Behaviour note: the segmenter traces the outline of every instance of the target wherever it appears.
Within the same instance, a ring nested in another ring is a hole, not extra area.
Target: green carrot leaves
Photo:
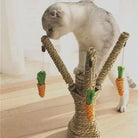
[[[123,66],[118,66],[118,78],[123,78],[123,74],[125,69]]]
[[[86,100],[86,104],[89,105],[91,104],[94,98],[95,94],[95,89],[91,90],[87,90]]]
[[[45,84],[46,72],[45,71],[41,71],[37,73],[37,76],[38,84],[41,85]]]

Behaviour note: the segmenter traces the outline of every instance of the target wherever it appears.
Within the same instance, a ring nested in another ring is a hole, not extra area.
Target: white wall
[[[21,18],[18,11],[19,11],[18,2],[20,2],[16,0],[12,1],[6,0],[2,0],[1,3],[1,39],[0,44],[1,42],[0,48],[1,46],[0,55],[1,55],[0,58],[1,58],[0,63],[0,72],[14,74],[19,74],[24,72],[24,58],[22,46],[22,42],[20,32],[20,18]]]
[[[40,41],[41,36],[45,34],[45,33],[42,28],[41,22],[41,18],[43,13],[48,6],[52,3],[52,1],[42,0],[36,1],[38,0],[22,0],[20,4],[20,12],[22,19],[21,23],[20,21],[21,30],[20,34],[22,35],[22,42],[24,50],[25,57],[28,58],[39,59],[41,55],[41,53],[40,49],[42,44],[41,43],[41,39]]]
[[[118,23],[120,27],[121,32],[125,31],[129,33],[130,34],[130,38],[128,39],[127,44],[125,48],[125,56],[124,60],[126,68],[127,71],[130,76],[138,83],[138,38],[137,40],[138,36],[138,1],[136,0],[117,0],[113,1],[109,0],[95,0],[96,3],[100,6],[111,12],[114,16]]]
[[[54,2],[58,2],[59,0],[25,0],[21,0],[20,5],[17,6],[20,6],[20,13],[22,18],[20,23],[21,27],[21,31],[20,34],[21,34],[23,39],[22,41],[24,49],[25,57],[30,58],[34,58],[39,59],[40,55],[41,57],[40,45],[41,47],[41,42],[40,40],[41,36],[45,34],[45,33],[42,28],[41,21],[41,19],[42,15],[49,5],[53,4]],[[56,46],[57,50],[61,51],[60,50],[59,45],[59,41],[53,41]]]
[[[7,0],[2,0],[2,19],[3,17],[2,24],[2,37],[1,44],[2,48],[1,53],[1,57],[5,57],[0,61],[6,61],[2,67],[1,70],[4,72],[10,71],[8,72],[12,73],[14,69],[15,71],[20,70],[19,73],[24,72],[24,57],[31,59],[40,60],[42,54],[40,48],[41,44],[40,37],[46,33],[42,30],[41,19],[43,13],[49,5],[55,2],[60,1],[79,1],[77,0],[11,0],[13,1]],[[130,38],[127,44],[125,58],[126,65],[131,75],[138,81],[138,61],[137,63],[138,57],[138,39],[137,41],[138,35],[138,4],[137,0],[117,0],[113,1],[109,0],[94,0],[100,6],[111,12],[115,17],[122,31],[126,31],[130,33]],[[74,52],[77,51],[78,47],[74,37],[72,34],[70,34],[65,36],[58,41],[54,42],[55,47],[58,51],[69,70],[72,72],[74,67],[78,64],[78,57]],[[46,62],[51,63],[51,69],[54,73],[56,69],[54,66],[51,59],[50,59],[48,54],[46,54]],[[75,55],[75,59],[72,59],[72,55]]]
[[[127,3],[125,0],[121,0],[119,4],[119,14],[120,12],[119,21],[120,27],[122,31],[126,31],[130,33],[130,37],[127,43],[127,45],[125,49],[125,61],[127,69],[127,70],[132,77],[136,80],[136,81],[138,85],[138,1],[136,0],[127,0]]]
[[[41,0],[37,1],[31,0],[22,0],[22,1],[19,6],[20,6],[21,11],[20,12],[22,18],[20,22],[21,27],[21,31],[20,33],[22,36],[22,44],[23,46],[25,59],[26,58],[38,60],[41,60],[42,54],[41,49],[40,51],[41,42],[40,40],[41,36],[45,34],[45,33],[42,28],[41,21],[41,19],[42,15],[49,5],[50,5],[56,1],[57,2],[60,0],[52,0],[54,1],[46,0]],[[72,34],[68,34],[70,35],[65,36],[58,41],[52,41],[55,47],[59,53],[66,65],[69,70],[69,71],[73,72],[73,69],[77,63],[77,59],[72,61],[69,60],[72,55],[72,52],[76,50],[78,48],[76,43],[75,39]],[[51,73],[55,75],[59,73],[58,72],[48,54],[46,54],[45,57],[45,62],[47,62],[51,63],[51,71],[53,71],[53,73]],[[65,0],[61,0],[63,1]]]

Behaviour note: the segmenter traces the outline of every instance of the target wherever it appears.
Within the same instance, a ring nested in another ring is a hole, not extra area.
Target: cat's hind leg
[[[120,96],[119,105],[118,103],[117,110],[120,112],[125,112],[126,110],[129,98],[129,87],[126,76],[124,74],[124,95],[122,96]],[[117,91],[117,89],[115,81],[117,77],[117,74],[114,68],[109,72],[109,78],[113,84]]]
[[[79,61],[78,68],[77,66],[74,70],[74,74],[79,75],[79,74],[83,74],[84,76],[85,72],[85,68],[86,58],[87,53],[86,49],[81,49],[83,48],[79,47]]]

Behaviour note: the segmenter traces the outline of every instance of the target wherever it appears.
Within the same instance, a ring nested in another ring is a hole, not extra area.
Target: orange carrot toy
[[[92,122],[93,121],[95,116],[94,113],[94,104],[93,103],[89,105],[88,106],[85,102],[84,107],[87,117],[87,120],[88,118],[89,122]]]
[[[86,102],[84,103],[84,107],[86,114],[87,118],[91,123],[93,121],[95,116],[94,113],[94,105],[93,101],[95,94],[95,89],[91,90],[89,90],[87,91]]]
[[[46,75],[45,71],[41,71],[37,73],[37,77],[38,83],[37,85],[40,97],[44,97],[45,95],[45,81]]]
[[[124,82],[123,73],[125,68],[121,66],[118,66],[118,78],[116,80],[116,84],[118,91],[119,95],[122,96],[124,95]]]

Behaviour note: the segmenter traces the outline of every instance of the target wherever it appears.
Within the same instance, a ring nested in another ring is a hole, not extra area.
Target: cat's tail
[[[136,87],[136,83],[127,75],[126,78],[127,76],[127,80],[130,88],[135,88]]]

